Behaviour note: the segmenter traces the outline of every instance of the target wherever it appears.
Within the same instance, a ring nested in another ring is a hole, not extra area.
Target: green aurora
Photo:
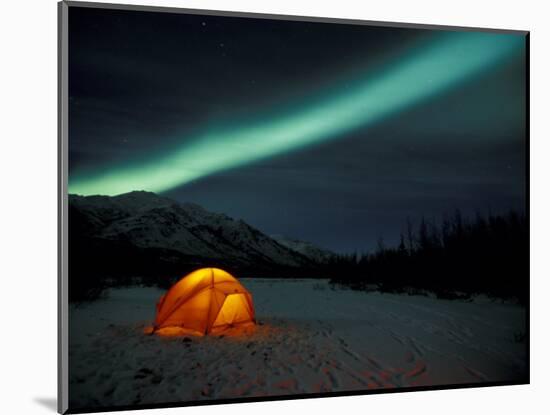
[[[184,143],[178,148],[173,148],[144,160],[128,160],[126,164],[92,171],[77,171],[70,174],[69,181],[69,192],[84,195],[100,194],[105,195],[114,195],[136,190],[163,192],[213,174],[323,142],[339,138],[356,129],[366,127],[413,106],[421,101],[460,86],[461,83],[521,51],[525,41],[522,36],[509,34],[461,32],[452,32],[438,35],[438,40],[413,50],[387,65],[377,74],[343,85],[333,87],[313,99],[306,99],[299,105],[293,101],[279,112],[261,113],[251,120],[246,122],[202,126],[202,130],[191,137],[185,137]]]

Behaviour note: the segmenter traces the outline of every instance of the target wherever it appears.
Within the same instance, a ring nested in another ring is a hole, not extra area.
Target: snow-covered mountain
[[[78,232],[84,236],[128,243],[141,248],[161,248],[179,252],[187,256],[195,256],[203,258],[217,258],[243,264],[268,263],[294,267],[309,265],[313,262],[306,250],[301,251],[279,242],[240,220],[236,220],[224,214],[210,212],[198,205],[190,203],[181,203],[146,191],[136,191],[116,196],[89,196],[69,195],[69,202],[71,226],[78,226]]]
[[[280,244],[313,260],[314,261],[320,263],[325,263],[329,261],[335,254],[328,250],[319,247],[309,242],[286,237],[281,235],[272,235],[270,236]]]

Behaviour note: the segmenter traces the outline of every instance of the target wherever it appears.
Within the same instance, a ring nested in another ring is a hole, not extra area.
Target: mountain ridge
[[[175,251],[190,257],[207,258],[226,261],[241,265],[272,264],[290,267],[307,267],[324,262],[328,258],[320,254],[321,249],[298,249],[287,242],[280,241],[265,234],[240,219],[234,219],[222,213],[214,213],[197,204],[189,202],[183,203],[146,191],[134,191],[115,196],[104,196],[100,195],[84,196],[69,193],[70,221],[74,231],[80,236],[131,244],[143,249],[155,248]],[[303,242],[301,247],[315,245]]]

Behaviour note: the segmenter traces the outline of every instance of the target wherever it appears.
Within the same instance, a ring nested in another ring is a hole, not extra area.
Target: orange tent
[[[206,334],[223,330],[232,326],[254,323],[255,319],[254,309],[251,294],[241,285],[237,279],[227,272],[217,268],[202,268],[187,275],[172,286],[159,300],[157,304],[157,312],[153,332],[161,329],[177,327],[198,334]]]

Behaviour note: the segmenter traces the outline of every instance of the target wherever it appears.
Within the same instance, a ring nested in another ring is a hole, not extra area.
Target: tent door
[[[247,321],[251,321],[251,317],[248,310],[247,300],[244,293],[237,293],[233,294],[230,294],[225,298],[224,302],[212,327],[228,326]]]

